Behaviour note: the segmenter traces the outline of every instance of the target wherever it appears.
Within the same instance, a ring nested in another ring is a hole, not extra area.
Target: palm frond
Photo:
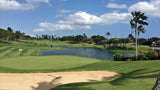
[[[138,20],[138,23],[142,25],[148,25],[148,23],[146,21],[142,20]]]
[[[131,14],[134,18],[135,14],[134,11],[133,13],[132,11]]]
[[[132,29],[136,27],[135,22],[134,24],[133,20],[130,21],[131,27]]]
[[[135,16],[137,17],[141,15],[141,12],[139,11],[135,11]]]
[[[146,33],[146,32],[145,28],[141,25],[139,26],[138,27],[138,37],[140,33]]]
[[[147,20],[149,18],[146,16],[142,15],[141,18],[143,20]]]
[[[144,25],[148,25],[146,26],[150,25],[148,23],[144,21],[143,24]]]

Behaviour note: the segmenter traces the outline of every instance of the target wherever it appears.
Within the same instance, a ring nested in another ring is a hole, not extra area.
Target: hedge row
[[[119,53],[116,53],[113,57],[115,62],[116,61],[133,61],[146,60],[160,60],[160,52],[159,54],[154,51],[149,50],[149,51],[146,52],[148,53],[140,54],[138,56],[136,60],[136,56],[128,57],[126,57]]]

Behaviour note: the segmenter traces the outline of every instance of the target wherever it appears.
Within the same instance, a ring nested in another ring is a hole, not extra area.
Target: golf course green
[[[73,71],[111,71],[119,73],[122,75],[121,77],[108,80],[94,82],[80,83],[69,84],[60,86],[53,89],[51,90],[150,90],[154,85],[157,77],[160,71],[159,69],[160,67],[160,61],[158,60],[138,61],[124,61],[126,62],[116,61],[102,60],[87,58],[75,56],[68,56],[64,55],[56,56],[35,56],[38,51],[41,50],[45,50],[56,49],[58,48],[52,48],[30,44],[28,44],[20,42],[13,41],[13,42],[0,43],[0,72],[3,73],[25,73],[46,72],[52,72]],[[18,50],[19,48],[23,49],[22,53],[21,54],[23,55],[20,55]]]
[[[47,71],[49,72],[61,70],[79,67],[90,64],[97,62],[101,62],[98,60],[94,59],[90,59],[81,57],[71,56],[26,56],[24,57],[17,57],[4,59],[0,60],[0,66],[4,68],[8,68],[18,70],[16,71],[21,70],[21,71],[25,70],[23,71],[38,72],[36,71],[43,72],[47,72]],[[4,72],[8,72],[6,71],[8,70],[4,71]]]

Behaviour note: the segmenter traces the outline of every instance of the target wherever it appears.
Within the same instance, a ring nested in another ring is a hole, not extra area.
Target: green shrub
[[[119,53],[115,53],[113,56],[114,60],[116,61],[120,61],[120,57],[123,57],[123,55]]]
[[[138,57],[143,58],[145,58],[145,55],[141,53],[140,54],[139,52]]]
[[[146,59],[145,58],[145,55],[141,53],[139,53],[137,59],[142,60]]]
[[[155,54],[157,54],[155,51],[151,50],[149,50],[149,52],[148,50],[146,54],[145,52],[145,57],[148,59],[152,59]]]

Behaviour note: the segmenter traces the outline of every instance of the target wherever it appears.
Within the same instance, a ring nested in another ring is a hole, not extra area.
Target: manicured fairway
[[[57,41],[43,40],[21,40],[21,42],[30,43],[35,43],[39,45],[40,44],[53,45],[55,47],[94,47],[98,48],[105,49],[117,52],[135,52],[135,45],[133,43],[129,43],[125,45],[126,49],[122,48],[124,49],[119,49],[114,47],[110,48],[112,47],[109,47],[109,45],[106,45],[106,48],[104,48],[104,45],[100,45],[90,44],[78,43],[71,41]],[[139,45],[138,48],[138,50],[148,50],[149,46],[141,45]],[[120,46],[120,44],[117,45]]]
[[[22,57],[18,56],[20,57],[10,58],[0,60],[0,67],[5,68],[16,69],[17,71],[19,70],[23,71],[24,69],[24,72],[28,70],[28,71],[33,72],[35,71],[36,72],[40,70],[40,72],[46,72],[47,70],[54,71],[58,71],[58,70],[74,68],[82,66],[93,63],[97,62],[101,62],[99,60],[86,58],[73,56],[26,56]],[[0,71],[1,72],[7,72],[7,70],[5,71]]]
[[[22,42],[29,43],[35,43],[39,45],[40,44],[44,45],[43,44],[49,45],[53,45],[55,47],[85,47],[81,44],[76,42],[70,41],[57,41],[43,40],[21,40]],[[89,47],[90,46],[91,48],[91,45],[87,46]]]
[[[30,56],[36,55],[36,52],[37,54],[39,50],[56,50],[61,48],[53,48],[41,46],[39,46],[32,44],[28,44],[20,42],[12,41],[7,41],[9,42],[5,41],[4,42],[0,42],[0,60],[4,58],[9,58],[16,57],[20,56],[19,48],[20,49],[22,49],[21,56]]]

